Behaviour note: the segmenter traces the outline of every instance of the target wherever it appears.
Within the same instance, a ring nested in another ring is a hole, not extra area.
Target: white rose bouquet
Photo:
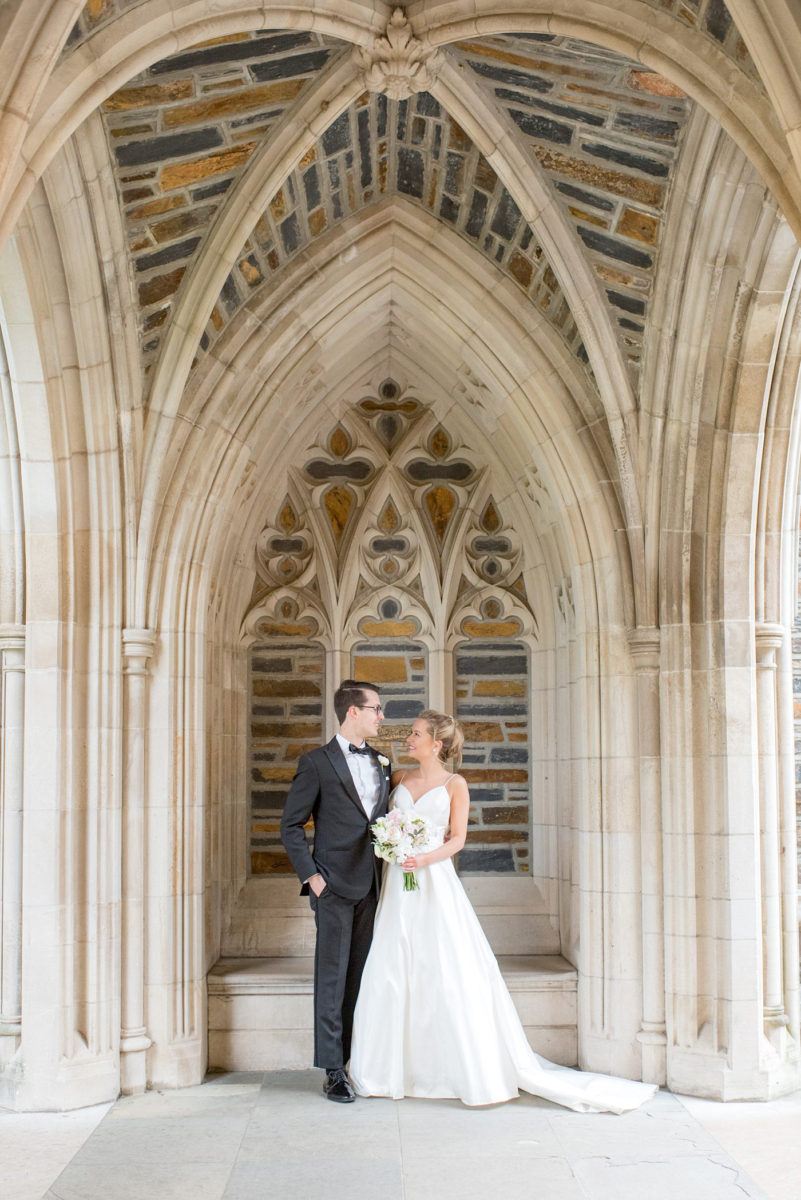
[[[431,837],[432,829],[429,821],[424,816],[414,816],[409,813],[394,809],[371,825],[375,855],[392,865],[399,865],[416,850],[427,844]],[[409,891],[418,890],[419,886],[414,871],[403,871],[404,890]]]

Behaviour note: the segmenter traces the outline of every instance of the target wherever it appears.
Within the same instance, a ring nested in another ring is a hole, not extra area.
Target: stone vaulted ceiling
[[[675,175],[694,105],[681,89],[641,63],[578,39],[548,34],[509,33],[452,42],[440,51],[513,134],[516,150],[546,182],[573,253],[580,252],[598,288],[582,302],[604,308],[636,396],[651,303],[660,267],[660,248]],[[144,371],[151,378],[188,276],[251,162],[281,131],[320,77],[355,54],[349,42],[311,31],[272,29],[215,38],[150,64],[104,101],[101,111],[112,160],[129,252]],[[237,312],[265,289],[274,288],[295,257],[348,220],[396,196],[425,210],[496,267],[549,322],[591,380],[593,369],[566,287],[538,226],[523,217],[519,202],[452,114],[426,89],[396,100],[391,94],[365,90],[315,138],[270,197],[239,248],[196,346],[196,363],[221,336]],[[730,16],[721,0],[653,0],[653,6],[690,22],[750,76],[758,78]],[[90,0],[63,52],[65,58],[136,0]]]

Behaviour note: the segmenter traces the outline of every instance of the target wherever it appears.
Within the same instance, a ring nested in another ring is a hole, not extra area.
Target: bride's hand
[[[400,864],[404,871],[413,871],[425,867],[427,864],[427,855],[418,855],[416,856],[409,856]]]

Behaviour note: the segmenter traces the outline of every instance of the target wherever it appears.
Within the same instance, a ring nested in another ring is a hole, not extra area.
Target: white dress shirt
[[[380,783],[380,774],[376,758],[371,754],[354,754],[349,751],[350,742],[337,732],[336,737],[344,756],[366,815],[370,819],[374,807],[377,801]]]

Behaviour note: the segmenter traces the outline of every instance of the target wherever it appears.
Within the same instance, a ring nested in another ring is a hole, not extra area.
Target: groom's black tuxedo
[[[380,861],[374,855],[369,830],[370,821],[386,813],[389,787],[389,768],[383,768],[375,751],[370,747],[371,756],[378,768],[379,782],[374,810],[368,819],[338,740],[335,736],[326,746],[315,749],[301,757],[286,801],[281,824],[281,836],[295,870],[303,884],[302,895],[308,892],[307,879],[319,872],[333,892],[343,897],[359,899],[380,883]],[[310,816],[314,818],[314,843],[311,852],[303,829]]]
[[[369,949],[380,881],[380,861],[375,857],[369,829],[370,823],[387,812],[390,768],[381,764],[376,752],[370,748],[371,760],[377,768],[377,787],[372,811],[368,817],[337,737],[326,745],[301,756],[285,805],[281,823],[281,838],[314,911],[317,928],[315,960],[315,1065],[328,1069],[345,1065],[349,1058],[353,1013],[363,968]],[[310,893],[307,880],[319,872],[327,884],[319,898]],[[314,842],[311,851],[303,828],[311,816],[314,821]]]

